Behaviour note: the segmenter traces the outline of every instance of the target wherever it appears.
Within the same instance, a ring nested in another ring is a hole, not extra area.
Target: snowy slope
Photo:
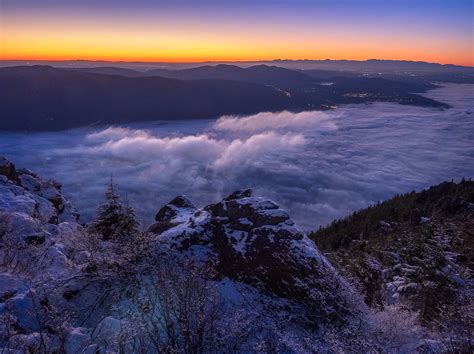
[[[31,171],[17,168],[8,160],[0,158],[0,348],[38,352],[94,353],[99,352],[294,352],[375,352],[391,346],[407,352],[420,345],[433,349],[423,338],[412,317],[395,312],[373,314],[364,303],[361,296],[342,278],[310,239],[296,226],[287,213],[272,201],[252,196],[251,190],[238,191],[217,203],[197,209],[185,196],[178,196],[157,211],[155,223],[145,232],[138,232],[116,239],[105,238],[90,225],[82,225],[73,206],[62,194],[59,183],[41,178]],[[409,327],[411,333],[401,335]]]

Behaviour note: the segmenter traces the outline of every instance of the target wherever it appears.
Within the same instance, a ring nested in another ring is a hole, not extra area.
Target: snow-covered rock
[[[315,245],[295,224],[286,211],[270,200],[252,196],[252,190],[237,191],[217,203],[197,209],[187,197],[178,196],[158,211],[154,223],[147,232],[126,232],[125,238],[106,239],[89,225],[80,225],[75,207],[62,195],[60,183],[43,179],[27,169],[18,169],[6,159],[0,157],[0,346],[19,352],[25,349],[35,352],[45,345],[53,351],[71,353],[144,352],[204,352],[241,352],[366,352],[378,347],[366,337],[367,308],[360,297],[335,270]],[[186,346],[184,336],[192,333],[207,343],[195,350]],[[393,285],[396,294],[416,290],[414,284],[401,281]],[[382,271],[380,263],[373,260],[373,269]],[[403,269],[392,271],[409,273],[412,269],[404,265]]]
[[[88,329],[80,327],[72,329],[66,338],[64,348],[65,353],[83,353],[85,348],[87,348],[91,341],[91,336]]]
[[[71,203],[61,194],[60,185],[55,182],[44,180],[34,173],[26,169],[18,169],[4,157],[0,157],[0,316],[8,316],[16,329],[24,333],[32,333],[30,337],[23,339],[34,342],[38,336],[32,334],[41,327],[40,319],[46,303],[42,302],[46,297],[42,294],[37,294],[34,290],[37,284],[44,285],[51,279],[56,280],[77,272],[64,252],[62,241],[68,237],[76,230],[81,227],[78,223],[79,215],[72,206],[67,208]],[[70,222],[60,223],[60,218],[69,219]]]
[[[120,320],[110,316],[108,316],[101,321],[94,330],[92,334],[92,340],[100,346],[107,348],[113,348],[114,344],[117,340],[117,338],[120,334],[124,328],[124,323]]]
[[[298,229],[287,213],[270,200],[252,196],[250,189],[234,193],[218,203],[197,210],[186,197],[178,197],[161,209],[157,215],[157,223],[151,227],[150,231],[155,233],[157,241],[166,252],[213,264],[220,277],[226,277],[255,287],[268,294],[310,304],[313,316],[348,315],[344,303],[348,303],[348,285],[343,281],[308,237]]]
[[[0,156],[0,175],[4,176],[8,179],[16,183],[19,183],[19,177],[14,164],[11,162],[6,158],[2,156]]]
[[[0,178],[0,198],[0,212],[4,211],[7,213],[18,212],[39,220],[42,224],[49,223],[57,224],[61,221],[79,221],[79,215],[75,209],[67,199],[61,192],[61,185],[55,181],[42,179],[33,172],[27,169],[16,169],[15,165],[9,161],[4,157],[0,157]]]

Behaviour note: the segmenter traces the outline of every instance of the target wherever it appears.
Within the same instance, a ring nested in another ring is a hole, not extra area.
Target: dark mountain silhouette
[[[65,61],[28,61],[23,60],[11,61],[0,61],[0,66],[9,66],[30,65],[33,63],[37,65],[48,65],[58,67],[78,67],[82,68],[103,67],[109,66],[133,69],[141,71],[150,70],[158,67],[168,69],[184,69],[200,67],[207,65],[229,64],[241,67],[249,67],[257,65],[269,65],[300,70],[318,70],[341,71],[366,72],[387,72],[436,73],[459,72],[474,72],[474,67],[448,64],[429,63],[421,61],[395,60],[381,60],[377,59],[363,60],[312,60],[308,59],[298,60],[277,59],[268,61],[214,62],[178,63],[162,62],[128,62],[106,61],[73,60]]]
[[[311,76],[296,70],[291,70],[274,66],[260,65],[244,68],[234,65],[221,64],[213,66],[207,65],[193,68],[172,70],[170,69],[156,69],[145,71],[141,71],[117,67],[72,68],[68,70],[101,74],[118,75],[130,77],[149,76],[156,76],[173,79],[188,80],[216,79],[255,83],[272,86],[283,89],[296,87],[313,86],[315,81]]]
[[[107,66],[101,66],[97,67],[76,68],[68,69],[72,71],[91,73],[102,74],[113,75],[117,75],[129,77],[134,77],[147,76],[145,72],[140,71],[121,67]]]
[[[369,75],[346,71],[302,70],[292,70],[274,66],[260,65],[244,68],[234,65],[219,64],[214,66],[208,65],[194,68],[177,70],[157,69],[144,72],[133,71],[126,73],[127,77],[131,75],[156,76],[182,80],[220,79],[236,81],[250,82],[274,87],[284,91],[290,96],[294,105],[300,109],[314,109],[336,104],[382,101],[423,106],[446,107],[446,105],[412,93],[422,93],[437,87],[431,83],[431,76],[415,77],[408,75],[403,76],[391,74],[379,75]],[[112,71],[107,68],[93,68],[81,70],[105,73]],[[447,74],[433,74],[438,76]]]
[[[371,72],[414,72],[418,73],[463,72],[474,73],[474,68],[472,67],[447,64],[431,63],[419,61],[389,60],[372,59],[364,61],[348,60],[275,60],[268,63],[287,68],[315,70],[333,70],[338,71]]]
[[[114,75],[106,75],[69,71],[43,66],[0,68],[0,102],[1,112],[0,129],[21,130],[55,130],[97,124],[113,124],[137,121],[186,119],[200,119],[216,117],[225,114],[248,114],[264,111],[275,111],[293,108],[291,98],[276,89],[256,84],[222,80],[206,80],[184,81],[155,77],[132,78]]]
[[[282,66],[277,62],[271,62],[267,65],[261,64],[250,67],[226,64],[210,65],[188,68],[168,65],[164,68],[148,70],[137,66],[136,70],[123,67],[104,66],[71,68],[70,70],[95,73],[120,75],[129,77],[148,76],[158,76],[185,80],[200,79],[223,79],[258,83],[283,88],[307,87],[312,85],[315,80],[325,80],[343,77],[378,78],[428,85],[434,82],[474,83],[474,68],[425,63],[409,62],[403,62],[399,65],[394,61],[382,61],[374,60],[365,62],[345,61],[304,61],[299,65],[292,61],[282,61]],[[311,69],[314,67],[323,69]]]
[[[0,68],[0,98],[1,116],[7,118],[0,121],[0,130],[56,130],[98,124],[116,124],[140,121],[213,118],[226,114],[250,114],[264,111],[325,109],[338,104],[364,103],[378,101],[433,107],[449,107],[445,104],[416,94],[437,87],[424,80],[390,80],[386,78],[322,73],[318,71],[307,74],[300,71],[262,65],[246,68],[230,65],[218,65],[179,70],[157,70],[142,72],[123,68],[107,67],[59,69],[47,66],[29,66]]]
[[[312,77],[298,71],[285,69],[275,66],[260,65],[243,68],[233,65],[222,64],[214,66],[207,65],[200,67],[188,69],[176,70],[159,69],[148,71],[146,75],[155,75],[163,77],[185,80],[208,79],[220,79],[250,82],[261,84],[274,86],[283,89],[308,86],[309,87],[313,86],[315,81]]]

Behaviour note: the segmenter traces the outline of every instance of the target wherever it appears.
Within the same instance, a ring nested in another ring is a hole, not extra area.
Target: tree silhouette
[[[92,223],[92,230],[103,236],[103,240],[116,240],[126,238],[133,238],[138,232],[138,228],[139,224],[134,210],[126,203],[121,202],[120,197],[116,191],[115,185],[111,176],[105,195],[105,202],[99,206],[96,218]]]

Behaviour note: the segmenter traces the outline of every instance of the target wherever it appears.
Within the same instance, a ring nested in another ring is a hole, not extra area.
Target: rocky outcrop
[[[196,209],[196,208],[189,199],[184,196],[177,196],[167,204],[159,210],[155,217],[156,222],[149,227],[149,231],[153,233],[158,234],[163,232],[185,221],[187,215],[192,214]]]
[[[324,333],[325,328],[347,327],[360,307],[354,301],[357,297],[321,254],[310,239],[297,228],[287,213],[272,201],[252,196],[252,190],[237,191],[217,203],[198,209],[185,196],[178,196],[158,211],[148,233],[128,233],[126,238],[106,240],[78,223],[78,214],[62,194],[60,184],[40,177],[32,171],[18,168],[3,158],[0,180],[0,344],[13,350],[26,348],[33,352],[46,342],[52,351],[81,352],[119,351],[120,337],[130,330],[140,331],[145,322],[133,322],[150,315],[150,310],[161,320],[161,305],[149,306],[154,294],[175,298],[175,292],[188,289],[178,296],[183,302],[180,306],[199,299],[198,307],[204,307],[223,324],[219,333],[232,332],[241,318],[252,318],[254,323],[243,324],[247,351],[252,351],[260,336],[279,331],[284,335],[291,333],[296,337],[307,330]],[[142,349],[152,345],[153,336]]]
[[[24,214],[23,217],[37,219],[42,223],[46,223],[57,224],[63,221],[71,221],[75,222],[79,220],[79,214],[73,206],[61,192],[61,184],[52,180],[43,179],[33,172],[27,169],[17,169],[14,164],[9,161],[4,157],[0,157],[0,211],[3,210],[11,214],[14,212]]]
[[[251,190],[237,191],[219,202],[197,210],[185,197],[178,197],[161,209],[157,215],[157,222],[149,230],[155,233],[160,245],[168,252],[175,252],[177,255],[212,263],[220,277],[226,277],[255,287],[272,295],[310,304],[313,315],[327,318],[332,314],[339,316],[345,311],[343,303],[348,301],[346,291],[349,287],[345,284],[307,236],[297,228],[287,213],[272,201],[252,196]]]
[[[16,169],[14,164],[2,157],[2,169],[0,169],[0,238],[4,245],[7,241],[14,243],[17,247],[20,242],[28,246],[43,245],[50,245],[54,236],[58,231],[60,223],[77,223],[79,215],[72,205],[61,193],[60,185],[54,181],[44,180],[31,171],[24,169]],[[2,250],[0,259],[5,257],[5,251]],[[16,259],[20,258],[18,253]]]
[[[10,313],[19,330],[25,332],[35,331],[38,326],[34,316],[39,295],[34,291],[34,283],[40,283],[61,278],[64,274],[72,274],[77,271],[71,265],[67,256],[68,250],[63,241],[73,232],[77,233],[81,226],[77,223],[79,215],[69,201],[61,194],[61,186],[56,182],[49,180],[44,180],[30,170],[17,168],[5,158],[0,158],[1,165],[0,170],[0,316]]]
[[[17,184],[19,184],[19,177],[14,164],[4,157],[0,155],[0,175],[4,175],[3,176]]]
[[[434,293],[449,300],[462,288],[471,291],[472,243],[468,237],[472,224],[472,182],[464,182],[459,186],[444,186],[456,190],[456,198],[444,198],[430,214],[422,203],[433,206],[431,195],[415,200],[420,215],[429,215],[423,219],[401,209],[402,214],[395,220],[379,213],[373,214],[372,233],[367,236],[367,223],[354,223],[352,233],[345,232],[345,223],[331,231],[344,230],[336,240],[340,240],[339,249],[323,255],[312,240],[297,227],[286,211],[270,200],[252,196],[252,190],[237,191],[218,202],[199,209],[183,196],[176,197],[158,211],[154,223],[147,232],[126,232],[127,237],[105,240],[90,228],[79,225],[77,213],[61,192],[60,184],[40,177],[32,171],[17,168],[6,159],[0,159],[0,346],[18,351],[41,352],[45,346],[56,352],[162,352],[167,350],[152,350],[157,333],[164,333],[185,318],[193,325],[196,318],[206,325],[211,321],[207,334],[210,343],[222,342],[219,347],[204,352],[372,352],[394,347],[391,342],[393,321],[399,321],[397,310],[382,312],[376,316],[326,259],[327,254],[341,272],[359,280],[368,305],[375,305],[384,299],[376,295],[380,289],[389,290],[392,300]],[[420,334],[413,334],[407,347],[405,342],[406,328],[418,327],[415,322],[405,318],[397,327],[401,352],[415,352]],[[176,312],[171,322],[161,324],[163,317]],[[450,211],[440,220],[439,205]],[[335,240],[322,238],[321,248]],[[188,352],[186,345],[176,352]],[[236,333],[236,337],[226,337],[227,333]],[[387,338],[388,342],[379,343],[381,338]]]

